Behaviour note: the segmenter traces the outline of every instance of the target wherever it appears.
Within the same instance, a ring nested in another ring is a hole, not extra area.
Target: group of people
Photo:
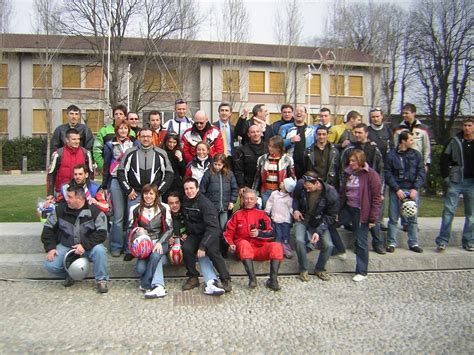
[[[270,260],[270,276],[264,285],[274,291],[279,291],[278,274],[283,258],[292,258],[294,248],[298,260],[300,280],[309,281],[308,252],[320,249],[314,272],[321,281],[331,280],[325,265],[332,255],[345,260],[347,250],[337,230],[341,225],[353,231],[357,264],[353,281],[362,281],[367,277],[369,256],[368,235],[370,231],[373,250],[380,255],[395,252],[399,217],[404,200],[419,204],[419,193],[430,165],[430,142],[427,129],[416,117],[416,107],[408,102],[402,108],[403,122],[393,130],[384,123],[382,109],[370,109],[370,125],[362,123],[362,114],[351,110],[340,124],[332,125],[330,109],[320,109],[320,124],[309,125],[306,107],[286,104],[281,107],[281,120],[269,125],[267,108],[262,104],[254,106],[251,117],[246,109],[234,125],[230,121],[232,110],[229,103],[221,103],[218,108],[219,120],[212,124],[204,111],[197,111],[192,119],[186,116],[188,109],[186,100],[175,101],[175,117],[163,125],[159,111],[150,112],[144,127],[139,128],[139,116],[121,104],[113,109],[114,122],[100,129],[94,140],[89,128],[80,122],[80,109],[73,105],[68,108],[68,123],[57,127],[51,143],[52,155],[47,180],[47,204],[55,203],[55,209],[47,220],[41,237],[47,253],[46,270],[65,278],[64,287],[75,283],[63,265],[64,256],[71,250],[94,261],[94,273],[99,293],[108,292],[107,251],[103,244],[108,234],[110,255],[129,261],[137,257],[136,271],[140,276],[140,286],[145,298],[159,298],[167,295],[162,268],[167,262],[177,263],[173,250],[180,250],[188,278],[182,290],[189,290],[200,286],[196,261],[204,278],[204,293],[218,296],[233,289],[224,258],[233,255],[242,262],[249,279],[249,288],[257,287],[253,261]],[[439,251],[445,250],[449,241],[451,224],[460,193],[464,197],[466,220],[462,243],[465,250],[474,251],[472,210],[474,188],[473,156],[474,120],[466,119],[461,133],[451,139],[443,151],[442,172],[449,182],[440,234],[436,241]],[[416,212],[400,220],[407,233],[409,249],[417,253],[423,252],[418,240]],[[388,225],[387,240],[381,235],[386,190],[388,190]],[[144,234],[149,239],[150,250],[144,254],[144,244],[137,244]],[[102,175],[102,184],[94,182],[94,164]],[[292,228],[295,236],[295,244],[289,242]]]

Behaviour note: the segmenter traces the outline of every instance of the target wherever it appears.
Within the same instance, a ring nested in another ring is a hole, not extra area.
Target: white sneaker
[[[167,291],[166,290],[163,286],[159,285],[156,286],[156,287],[151,290],[146,292],[144,295],[145,299],[161,298],[166,296],[167,295]]]
[[[357,274],[351,279],[355,282],[359,282],[364,280],[368,277],[366,275],[358,274]]]
[[[204,288],[204,293],[208,295],[219,296],[225,293],[225,290],[217,286],[217,284],[216,280],[209,280],[206,285],[205,290]]]

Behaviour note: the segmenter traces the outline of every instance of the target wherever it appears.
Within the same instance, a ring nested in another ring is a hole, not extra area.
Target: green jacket
[[[93,146],[93,157],[94,161],[97,165],[99,171],[102,171],[104,160],[103,154],[105,143],[114,138],[115,136],[114,124],[112,123],[101,128],[97,134]],[[136,136],[135,132],[131,129],[130,134],[131,138]]]

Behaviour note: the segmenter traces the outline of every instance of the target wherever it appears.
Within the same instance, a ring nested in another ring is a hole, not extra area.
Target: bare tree
[[[9,32],[10,20],[13,12],[13,8],[11,0],[0,0],[0,59],[2,59],[3,55],[3,34]]]
[[[53,128],[52,123],[53,118],[52,113],[53,87],[48,84],[53,83],[52,76],[52,64],[53,64],[57,49],[50,46],[50,35],[55,34],[55,30],[51,27],[52,19],[59,14],[59,9],[57,1],[53,0],[35,0],[34,7],[37,14],[35,26],[35,31],[38,35],[42,35],[43,44],[42,51],[38,54],[41,64],[41,72],[37,79],[40,83],[35,83],[34,87],[39,84],[43,87],[43,98],[42,96],[43,107],[45,111],[45,119],[47,143],[46,160],[46,167],[50,166],[49,165],[51,136]]]
[[[454,0],[449,2],[429,0],[422,0],[413,12],[411,20],[413,36],[412,40],[413,60],[415,65],[416,75],[423,88],[424,94],[424,100],[433,124],[433,132],[438,142],[444,143],[448,137],[445,133],[450,131],[455,120],[462,112],[463,104],[467,98],[470,73],[472,69],[472,52],[474,44],[474,6],[472,0]]]
[[[226,0],[223,7],[222,20],[218,25],[219,38],[222,48],[223,54],[220,61],[223,69],[223,91],[227,93],[227,98],[233,110],[241,111],[241,107],[236,104],[241,102],[241,95],[240,88],[242,85],[242,72],[247,68],[249,63],[242,56],[246,50],[248,39],[249,17],[243,0]]]
[[[300,44],[302,28],[303,23],[299,0],[288,0],[284,7],[279,9],[274,26],[276,30],[276,35],[278,43],[280,46],[281,56],[286,59],[283,65],[284,75],[283,82],[281,83],[284,89],[284,104],[293,101],[296,106],[297,88],[296,82],[298,78],[294,77],[296,64],[293,60],[295,47]],[[291,76],[295,79],[290,80]]]
[[[153,97],[144,87],[145,75],[148,66],[155,61],[155,56],[159,54],[162,40],[169,37],[187,27],[193,27],[195,23],[187,22],[183,26],[183,9],[187,9],[188,0],[67,0],[61,14],[55,21],[62,33],[81,36],[90,44],[95,53],[96,62],[101,64],[105,72],[111,74],[107,79],[110,86],[108,94],[108,100],[111,106],[126,101],[127,97],[123,86],[128,80],[127,62],[131,63],[132,77],[134,81],[131,88],[132,96],[131,106],[136,109],[140,109],[152,101]],[[145,55],[135,58],[128,58],[124,55],[125,47],[125,38],[137,33],[143,40]],[[110,54],[110,68],[105,57]],[[110,33],[110,53],[107,43]]]

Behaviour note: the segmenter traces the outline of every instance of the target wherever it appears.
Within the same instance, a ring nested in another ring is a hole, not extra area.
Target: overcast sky
[[[249,32],[250,38],[250,42],[259,43],[276,43],[277,41],[275,34],[276,18],[279,10],[284,9],[287,0],[244,0],[247,8],[251,24]],[[329,11],[335,0],[300,0],[300,4],[302,16],[301,21],[303,22],[302,41],[308,40],[316,36],[322,36],[324,33],[324,28]],[[218,40],[217,35],[216,23],[221,15],[222,7],[224,0],[195,0],[200,3],[199,8],[206,19],[200,29],[199,39],[206,40]],[[10,25],[11,31],[18,33],[29,33],[33,31],[33,25],[35,19],[34,6],[34,0],[13,0],[14,11],[14,15]],[[407,6],[414,0],[390,0],[402,6]],[[372,0],[372,3],[377,2],[388,2],[385,0]],[[346,2],[353,2],[357,0],[346,0]]]

